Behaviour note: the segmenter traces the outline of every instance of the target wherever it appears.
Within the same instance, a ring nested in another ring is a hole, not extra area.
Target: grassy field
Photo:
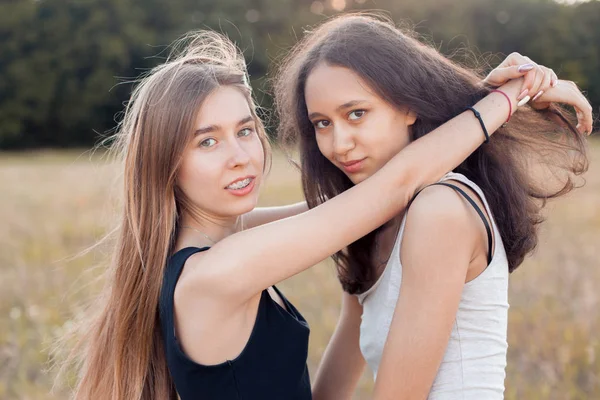
[[[50,346],[55,338],[62,335],[79,303],[94,294],[98,286],[90,283],[107,258],[107,249],[101,248],[71,261],[67,259],[98,241],[114,220],[114,203],[109,199],[118,191],[115,166],[89,159],[83,152],[39,152],[24,154],[0,154],[0,325],[0,399],[49,399],[66,397],[62,391],[51,395],[52,373],[47,372]],[[509,355],[505,395],[509,399],[600,399],[600,241],[600,141],[592,144],[592,160],[585,187],[553,203],[548,208],[549,217],[542,230],[538,250],[511,278],[509,326]],[[309,364],[313,377],[319,360],[337,320],[340,297],[340,289],[331,263],[323,263],[279,285],[306,317],[311,325]],[[261,197],[263,205],[284,204],[302,199],[298,175],[281,156],[276,156],[271,175]],[[371,374],[366,371],[354,398],[367,399],[372,385]]]

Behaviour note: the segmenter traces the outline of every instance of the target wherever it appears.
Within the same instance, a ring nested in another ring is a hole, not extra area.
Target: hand
[[[575,83],[571,81],[558,80],[557,85],[544,92],[539,98],[533,100],[529,103],[532,108],[537,109],[543,109],[549,107],[550,103],[561,103],[570,105],[574,107],[577,115],[578,123],[576,127],[581,133],[586,133],[589,135],[592,131],[593,126],[592,117],[592,107]]]
[[[527,103],[530,99],[537,100],[546,91],[556,85],[558,78],[552,69],[546,67],[533,62],[530,58],[515,52],[507,57],[504,61],[488,74],[484,81],[488,85],[496,87],[500,86],[510,80],[524,76],[524,83],[521,92],[516,100],[525,100],[519,104]]]

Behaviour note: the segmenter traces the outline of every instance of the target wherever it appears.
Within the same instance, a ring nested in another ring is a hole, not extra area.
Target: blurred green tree
[[[562,78],[574,80],[587,91],[590,100],[597,109],[600,102],[600,2],[596,1],[574,5],[560,4],[551,0],[467,0],[459,2],[448,0],[373,1],[357,0],[175,0],[167,2],[160,0],[1,0],[0,5],[0,148],[65,147],[88,146],[97,141],[99,135],[116,126],[115,119],[129,95],[132,81],[140,72],[157,64],[165,57],[165,46],[181,34],[192,29],[210,28],[225,33],[244,50],[256,95],[260,103],[268,109],[271,104],[267,82],[269,68],[301,34],[304,28],[340,11],[377,7],[384,10],[399,23],[408,23],[426,40],[458,61],[486,70],[500,59],[480,56],[518,51],[556,70]]]

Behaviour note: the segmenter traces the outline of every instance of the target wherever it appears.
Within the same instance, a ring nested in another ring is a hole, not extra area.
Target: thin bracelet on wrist
[[[481,116],[481,115],[475,108],[471,107],[467,107],[468,110],[472,111],[475,116],[478,120],[480,124],[482,129],[485,136],[485,140],[484,143],[488,143],[489,141],[489,135],[486,128]]]
[[[498,89],[494,89],[489,92],[491,93],[496,92],[501,94],[507,99],[509,106],[509,112],[508,117],[503,125],[504,127],[504,124],[508,123],[512,115],[512,103],[508,95],[504,92]]]

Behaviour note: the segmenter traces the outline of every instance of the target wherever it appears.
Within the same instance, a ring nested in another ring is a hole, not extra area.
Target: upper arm
[[[405,230],[401,245],[402,281],[400,293],[384,349],[375,388],[375,399],[403,399],[426,398],[443,357],[455,318],[469,265],[478,239],[478,231],[467,204],[450,188],[442,186],[433,186],[426,189],[416,198],[408,212]]]

